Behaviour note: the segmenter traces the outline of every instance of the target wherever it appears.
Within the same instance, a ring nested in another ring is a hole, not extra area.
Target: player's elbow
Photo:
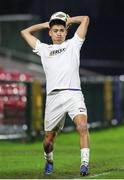
[[[20,33],[22,37],[24,37],[26,33],[26,31],[25,30],[21,30]]]
[[[83,16],[83,21],[88,24],[89,24],[89,20],[90,20],[89,16]]]
[[[83,16],[85,20],[89,21],[87,20],[89,20],[89,16],[85,15],[87,16]]]
[[[21,30],[20,33],[23,38],[26,39],[28,38],[30,34],[27,29],[23,29],[25,30]]]
[[[88,17],[90,16],[86,16],[86,20],[89,25],[90,18]]]
[[[80,22],[84,25],[88,26],[89,24],[90,19],[89,16],[82,16],[82,21]]]

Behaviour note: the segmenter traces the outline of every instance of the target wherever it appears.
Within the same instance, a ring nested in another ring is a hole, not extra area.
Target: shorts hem
[[[73,121],[76,116],[79,115],[85,115],[87,118],[87,113],[83,112],[81,112],[76,114],[71,118],[72,120]]]

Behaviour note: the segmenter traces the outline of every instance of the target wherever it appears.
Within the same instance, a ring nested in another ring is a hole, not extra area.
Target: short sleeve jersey
[[[80,50],[82,45],[84,41],[84,39],[82,39],[75,33],[74,37],[65,41],[61,44],[54,44],[50,45],[43,43],[38,40],[37,40],[35,49],[33,51],[41,57],[41,60],[46,77],[46,86],[47,94],[48,94],[55,89],[67,89],[65,88],[81,89],[80,84],[79,70],[80,60]]]

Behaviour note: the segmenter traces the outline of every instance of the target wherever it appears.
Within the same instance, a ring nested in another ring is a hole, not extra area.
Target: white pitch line
[[[88,178],[99,177],[97,176],[107,175],[111,173],[109,172],[102,172],[104,173],[97,174],[91,175],[93,176],[88,176]]]

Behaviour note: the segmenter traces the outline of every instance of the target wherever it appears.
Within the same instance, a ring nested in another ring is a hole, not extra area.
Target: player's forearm
[[[77,33],[78,35],[81,39],[84,39],[87,33],[87,31],[89,23],[89,17],[87,16],[77,16],[73,17],[69,17],[67,20],[68,25],[69,24],[68,26],[72,24],[79,24],[79,25],[76,31],[76,35]]]
[[[67,25],[74,24],[79,24],[83,22],[85,22],[89,23],[89,17],[87,16],[76,16],[74,17],[69,17],[67,20]]]
[[[44,22],[46,23],[37,24],[25,29],[21,31],[21,34],[22,36],[25,40],[30,46],[30,47],[35,48],[36,43],[37,39],[33,34],[33,33],[44,29],[49,28],[49,26],[48,22]]]
[[[31,33],[39,31],[45,29],[49,28],[49,23],[48,22],[44,22],[44,23],[37,24],[29,27],[21,31],[21,33]]]

